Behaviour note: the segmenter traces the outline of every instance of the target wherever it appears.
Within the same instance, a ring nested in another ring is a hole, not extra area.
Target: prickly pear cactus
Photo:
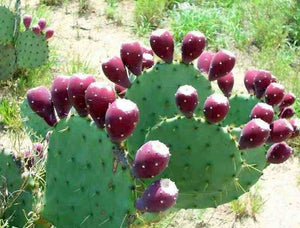
[[[0,6],[0,19],[1,23],[0,28],[0,80],[5,80],[11,77],[15,73],[17,69],[26,69],[39,67],[45,63],[48,58],[49,49],[47,40],[53,36],[53,29],[49,28],[45,29],[46,23],[43,19],[39,21],[39,25],[30,27],[31,21],[32,19],[30,15],[24,15],[23,20],[26,30],[24,31],[20,31],[20,1],[16,1],[14,12],[4,6]]]
[[[133,182],[130,176],[130,173],[125,166],[119,165],[115,168],[114,155],[115,145],[111,143],[107,135],[104,130],[100,131],[97,127],[88,120],[77,116],[73,116],[62,120],[55,126],[51,135],[46,168],[47,177],[46,182],[45,204],[43,216],[58,227],[95,227],[99,226],[112,227],[125,227],[132,214],[134,205],[134,195],[132,190]]]
[[[44,64],[44,63],[48,58],[48,53],[49,51],[47,42],[45,36],[41,35],[36,35],[33,31],[29,30],[27,30],[19,34],[16,44],[17,59],[17,63],[19,68],[33,68],[38,67]]]
[[[22,227],[28,222],[26,217],[32,209],[32,205],[33,201],[32,195],[29,191],[25,189],[25,184],[22,179],[21,176],[20,164],[17,164],[17,162],[14,158],[11,152],[5,149],[1,148],[0,149],[0,190],[1,194],[0,198],[1,204],[1,210],[5,210],[0,212],[0,218],[7,219],[10,226]]]

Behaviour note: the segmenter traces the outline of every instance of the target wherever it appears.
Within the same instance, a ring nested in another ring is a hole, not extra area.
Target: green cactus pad
[[[131,87],[127,90],[127,98],[131,100],[137,104],[140,111],[140,119],[133,136],[128,139],[128,147],[130,154],[134,154],[144,141],[144,138],[148,129],[154,126],[155,124],[160,122],[162,117],[172,117],[180,112],[176,106],[175,101],[175,94],[179,86],[186,85],[191,85],[198,91],[199,103],[195,113],[198,115],[203,106],[205,99],[213,93],[210,82],[192,65],[188,65],[180,63],[167,64],[165,63],[157,63],[150,71],[146,71],[138,77]]]
[[[17,41],[17,45],[16,49],[17,51],[17,63],[19,68],[34,68],[43,65],[48,58],[48,52],[49,54],[48,45],[44,35],[35,35],[32,30],[27,30],[19,34]]]
[[[119,164],[114,173],[113,170],[113,162],[114,158],[113,154],[114,146],[109,140],[108,136],[104,130],[100,130],[87,119],[76,116],[72,116],[61,120],[55,127],[51,135],[46,166],[46,183],[45,204],[43,214],[44,217],[58,227],[126,227],[126,221],[129,218],[134,206],[134,195],[132,190],[133,182],[130,176],[130,171]]]
[[[240,126],[247,123],[250,119],[250,114],[253,107],[259,102],[260,102],[256,97],[252,95],[241,94],[237,94],[233,96],[229,99],[230,104],[230,108],[228,113],[225,119],[222,123],[225,127],[225,125]]]
[[[45,138],[46,135],[48,131],[52,129],[43,119],[35,113],[33,112],[28,103],[27,99],[24,99],[20,106],[22,122],[25,127],[26,131],[30,137],[32,141],[35,141],[41,138]]]
[[[10,226],[23,227],[27,221],[26,217],[28,213],[32,210],[32,205],[33,201],[31,193],[25,190],[21,189],[23,182],[21,178],[21,171],[13,157],[11,152],[7,150],[0,148],[0,192],[3,193],[8,192],[7,196],[0,195],[0,202],[6,202],[6,209],[3,216],[4,219],[7,219]]]
[[[3,6],[0,6],[0,22],[1,26],[0,33],[0,44],[3,43],[1,44],[11,43],[13,40],[15,24],[15,17],[13,13],[7,8]]]
[[[13,46],[11,45],[0,45],[0,80],[5,80],[11,77],[15,71],[16,69],[16,52]]]
[[[241,167],[242,162],[240,154],[237,150],[235,142],[225,128],[218,125],[210,124],[199,118],[195,118],[187,119],[183,117],[175,118],[165,120],[160,123],[151,129],[148,134],[145,141],[152,140],[158,140],[169,146],[171,155],[168,167],[162,174],[163,177],[169,178],[175,182],[179,190],[179,195],[176,207],[183,208],[198,208],[211,207],[215,206],[215,200],[207,198],[209,195],[224,191],[224,187],[235,179]]]

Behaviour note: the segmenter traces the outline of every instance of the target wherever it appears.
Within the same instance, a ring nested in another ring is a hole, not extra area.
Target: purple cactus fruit
[[[155,176],[160,174],[167,166],[169,162],[170,155],[169,148],[164,144],[157,140],[155,141],[149,141],[139,148],[134,158],[132,172],[136,178],[151,178]]]
[[[44,119],[46,123],[50,126],[54,126],[56,124],[57,120],[55,114],[50,92],[47,88],[43,86],[39,86],[39,87],[34,88],[27,91],[27,97],[28,103],[32,110],[38,115]]]
[[[204,49],[205,48],[206,40],[205,36],[201,32],[195,31],[191,31],[187,33],[182,42],[182,48],[181,46],[182,55],[182,61],[187,64],[191,62],[200,56]]]
[[[46,25],[46,20],[44,18],[40,18],[38,22],[38,24],[40,28],[41,32],[42,31],[45,29]]]
[[[27,169],[28,170],[29,170],[33,167],[34,163],[34,157],[31,153],[30,151],[25,151],[23,155],[24,157],[24,161],[25,165],[24,165]]]
[[[37,156],[40,156],[38,157],[43,158],[44,154],[43,155],[44,149],[44,147],[42,143],[36,142],[38,143],[33,143],[33,150]]]
[[[270,133],[269,141],[275,143],[283,141],[289,138],[292,134],[294,130],[292,126],[288,120],[284,119],[280,119],[273,121],[270,125],[271,132]]]
[[[198,95],[197,90],[193,87],[189,85],[183,85],[185,86],[180,86],[176,92],[175,96],[175,100],[176,104],[179,109],[186,117],[187,118],[191,118],[193,115],[194,111],[196,108],[198,104]]]
[[[107,78],[111,81],[117,84],[127,88],[130,87],[131,83],[128,77],[127,72],[124,65],[122,61],[119,57],[115,56],[111,58],[106,60],[102,63],[102,69]]]
[[[254,81],[255,77],[259,71],[260,70],[254,69],[252,70],[248,70],[245,75],[244,80],[244,84],[249,94],[250,93],[254,93],[255,91],[254,85]]]
[[[292,148],[288,146],[285,142],[279,142],[281,143],[276,143],[271,146],[267,152],[266,158],[267,162],[275,164],[279,164],[284,162],[291,156],[292,152]]]
[[[85,101],[85,92],[88,87],[91,83],[95,82],[95,78],[91,75],[80,73],[78,73],[71,76],[68,86],[68,97],[71,104],[76,110],[78,112],[79,116],[83,117],[88,115],[88,110]]]
[[[126,94],[127,90],[128,89],[117,84],[116,85],[115,83],[114,88],[117,94],[120,98],[124,98]]]
[[[274,114],[274,110],[272,106],[265,103],[257,103],[253,108],[251,112],[250,117],[251,119],[258,118],[259,118],[268,123],[271,124],[272,120],[273,122]]]
[[[120,55],[122,60],[124,64],[133,74],[138,76],[139,75],[142,73],[142,68],[143,54],[141,46],[138,42],[131,42],[127,43],[123,43],[121,46]]]
[[[26,13],[23,17],[23,23],[26,29],[27,30],[28,30],[32,21],[32,16],[27,14]]]
[[[289,106],[284,108],[280,111],[279,116],[279,118],[284,118],[288,119],[294,116],[295,112],[294,108],[291,106]]]
[[[234,78],[232,72],[230,72],[230,73],[222,77],[217,79],[217,83],[220,89],[226,97],[230,97],[231,96],[231,92],[233,88],[234,82]]]
[[[296,118],[292,119],[289,120],[289,121],[293,128],[293,130],[292,134],[290,138],[294,138],[299,136],[300,134],[300,119]]]
[[[110,104],[105,116],[105,123],[106,129],[111,140],[118,143],[122,141],[131,135],[135,129],[138,121],[139,119],[139,111],[137,105],[131,101],[126,99],[117,99],[111,104]]]
[[[164,211],[172,207],[176,202],[178,195],[178,190],[175,184],[175,183],[168,179],[159,179],[152,183],[145,191],[141,197],[137,199],[135,205],[137,210],[139,210],[143,212],[147,212],[156,213]]]
[[[41,30],[39,26],[38,25],[34,25],[33,27],[32,25],[32,30],[36,35],[40,35],[41,34]]]
[[[70,76],[59,75],[57,76],[56,76],[52,83],[51,90],[52,99],[54,107],[56,110],[57,114],[61,119],[67,117],[69,112],[71,108],[71,105],[69,101],[68,94],[68,85],[70,80]]]
[[[206,100],[204,104],[204,108],[203,110],[206,120],[211,123],[214,123],[222,121],[226,116],[229,110],[229,102],[227,98],[224,95],[220,94],[211,94]]]
[[[53,29],[49,27],[48,27],[45,32],[45,38],[46,40],[51,38],[54,34],[54,29]]]
[[[252,119],[246,124],[242,130],[239,141],[239,148],[240,150],[249,149],[261,146],[262,144],[266,142],[270,134],[270,129],[269,124],[264,121],[261,119]]]
[[[215,54],[216,53],[214,53],[210,51],[203,51],[201,55],[199,57],[197,61],[197,68],[198,68],[200,72],[204,73],[208,73],[209,72],[209,68],[212,60]]]
[[[222,77],[226,75],[230,72],[231,72],[235,64],[235,62],[236,58],[235,58],[234,54],[226,50],[221,50],[217,52],[212,59],[209,70],[208,75],[209,80],[212,81]]]
[[[156,55],[164,61],[168,63],[170,63],[173,61],[174,47],[174,41],[173,37],[170,32],[164,29],[159,29],[154,31],[153,31],[150,37],[150,44],[152,49]]]
[[[293,93],[289,92],[285,94],[279,106],[279,107],[281,110],[286,107],[290,106],[295,102],[296,98],[296,97]]]
[[[152,55],[148,53],[143,53],[143,57],[142,66],[143,69],[150,69],[154,64],[154,60],[153,55]]]
[[[256,75],[253,82],[254,86],[255,92],[256,97],[260,99],[264,94],[267,87],[270,85],[271,81],[271,76],[270,72],[263,70],[259,70]]]
[[[109,105],[110,104],[115,101],[116,97],[115,92],[112,87],[105,83],[97,82],[92,82],[88,87],[85,94],[85,99],[88,109],[89,113],[93,119],[98,128],[104,128],[105,120],[105,115]]]
[[[282,100],[284,96],[285,92],[284,86],[278,83],[274,83],[276,82],[272,83],[266,88],[265,95],[265,100],[267,104],[274,106],[274,105],[278,105]]]

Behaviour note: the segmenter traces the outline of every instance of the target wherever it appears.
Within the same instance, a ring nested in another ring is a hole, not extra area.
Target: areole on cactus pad
[[[202,33],[194,31],[187,34],[181,45],[182,60],[174,60],[174,40],[171,33],[163,28],[151,33],[149,44],[152,50],[135,42],[122,43],[120,50],[120,57],[116,56],[102,62],[102,69],[107,78],[115,84],[114,88],[97,82],[92,76],[76,74],[68,78],[68,83],[63,84],[59,77],[53,81],[51,93],[47,92],[47,107],[52,107],[61,119],[53,124],[48,153],[44,217],[57,226],[104,225],[108,227],[121,227],[132,222],[137,214],[148,212],[157,213],[168,209],[173,206],[177,208],[201,208],[214,207],[233,200],[248,191],[258,180],[267,164],[284,162],[293,151],[282,141],[299,134],[298,119],[284,120],[277,120],[278,110],[292,105],[294,97],[275,83],[275,77],[268,71],[257,69],[247,71],[244,82],[251,95],[237,94],[231,90],[234,82],[232,71],[235,63],[235,55],[227,50],[220,50],[216,53],[204,50],[205,37]],[[211,83],[216,79],[221,91],[213,91]],[[163,60],[152,64],[154,54]],[[69,113],[71,105],[75,108],[79,115]],[[56,105],[59,99],[63,99],[63,106]],[[29,105],[44,118],[35,106]],[[194,67],[192,60],[196,60],[198,69]],[[293,112],[283,115],[292,117]],[[29,99],[33,103],[41,101]],[[117,93],[123,98],[116,98]],[[278,143],[271,145],[271,141]]]

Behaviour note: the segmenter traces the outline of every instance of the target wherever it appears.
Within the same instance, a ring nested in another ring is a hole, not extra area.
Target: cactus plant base
[[[206,98],[213,93],[210,82],[196,69],[195,69],[193,65],[174,62],[170,64],[166,63],[158,63],[149,70],[144,72],[139,76],[128,90],[126,96],[129,99],[136,103],[140,111],[140,120],[133,135],[128,140],[128,150],[131,155],[135,154],[136,150],[144,143],[144,136],[149,128],[153,127],[157,123],[163,118],[167,117],[170,118],[179,113],[178,108],[176,107],[174,94],[175,94],[179,86],[184,85],[193,85],[198,92],[199,102],[197,109],[195,111],[196,114],[200,112]]]
[[[115,170],[113,153],[114,145],[110,141],[105,131],[99,129],[88,119],[76,116],[72,116],[63,119],[55,126],[51,135],[46,166],[46,182],[45,205],[42,213],[44,218],[51,222],[58,227],[96,227],[100,226],[107,227],[125,227],[127,222],[131,215],[134,206],[134,202],[132,189],[133,181],[128,170],[120,165]]]
[[[169,165],[161,176],[169,178],[175,182],[179,190],[178,202],[175,206],[181,208],[197,208],[212,207],[216,206],[214,197],[209,196],[222,191],[230,183],[235,179],[241,167],[242,161],[239,153],[236,147],[236,143],[226,129],[218,125],[212,125],[199,118],[195,118],[187,119],[183,117],[177,117],[165,120],[151,129],[145,140],[159,140],[169,146],[171,155]]]

